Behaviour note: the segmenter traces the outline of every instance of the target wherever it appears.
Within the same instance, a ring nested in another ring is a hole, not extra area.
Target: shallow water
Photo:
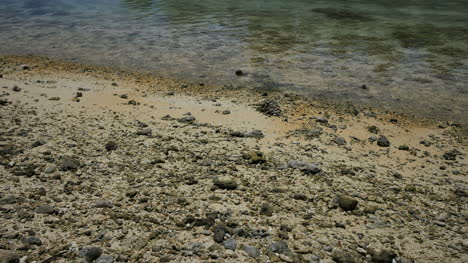
[[[442,1],[426,0],[326,0],[318,1],[296,0],[287,1],[273,0],[240,0],[234,1],[203,0],[0,0],[0,54],[28,54],[43,55],[73,61],[111,66],[184,78],[188,80],[219,83],[228,87],[252,85],[264,89],[277,88],[317,98],[356,102],[420,115],[466,122],[463,117],[468,115],[468,4],[465,0]],[[233,73],[240,68],[248,74],[240,77]]]

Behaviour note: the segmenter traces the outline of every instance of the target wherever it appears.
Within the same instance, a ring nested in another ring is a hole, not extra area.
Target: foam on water
[[[468,114],[468,2],[461,0],[445,1],[423,0],[406,1],[368,0],[324,0],[320,1],[244,0],[231,1],[213,0],[80,0],[2,0],[0,4],[0,54],[28,54],[43,55],[73,61],[98,64],[185,78],[189,80],[238,85],[254,85],[265,89],[278,88],[315,97],[322,97],[339,101],[350,101],[444,119],[463,121]],[[235,69],[243,70],[249,74],[240,78],[234,74]],[[369,89],[360,89],[365,84]]]

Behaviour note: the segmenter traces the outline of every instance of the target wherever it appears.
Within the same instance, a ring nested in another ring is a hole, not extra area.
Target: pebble
[[[351,197],[346,195],[343,195],[338,198],[338,205],[345,211],[351,211],[356,209],[358,204],[358,201],[355,199]]]
[[[345,139],[341,137],[336,137],[333,141],[338,145],[346,145],[347,143]]]
[[[237,241],[233,238],[229,238],[227,239],[223,242],[223,244],[224,248],[230,250],[235,251],[237,247]]]
[[[66,171],[73,170],[77,170],[80,166],[80,162],[76,159],[72,157],[68,156],[63,156],[62,170]]]
[[[42,214],[54,214],[56,212],[56,208],[48,204],[44,204],[46,205],[43,205],[36,207],[34,211],[37,213]]]
[[[229,176],[218,176],[220,177],[216,177],[213,181],[213,184],[218,187],[222,189],[229,190],[233,190],[237,189],[238,185],[236,181],[233,177]]]
[[[113,151],[117,149],[118,147],[117,143],[116,143],[112,141],[108,142],[105,146],[106,150],[109,151]]]
[[[96,200],[94,207],[99,208],[111,208],[113,206],[111,202],[107,200],[99,199],[100,200]]]
[[[44,170],[44,173],[49,174],[54,173],[56,171],[57,167],[56,165],[51,165],[53,166],[50,166]]]
[[[243,245],[242,248],[250,257],[255,258],[255,259],[260,257],[260,250],[257,248],[253,246],[247,245]]]
[[[23,244],[28,245],[35,245],[39,246],[42,245],[42,241],[38,238],[34,236],[32,236],[30,237],[24,238],[22,241]]]
[[[271,216],[273,215],[273,209],[272,205],[268,203],[264,203],[264,205],[263,203],[260,209],[260,215]]]
[[[11,251],[0,249],[0,263],[19,263],[20,261],[20,260],[19,256],[15,253]]]
[[[119,97],[123,99],[128,99],[128,95],[126,94],[121,94]]]
[[[109,255],[101,255],[100,257],[96,259],[96,263],[113,263],[114,261],[114,257]]]
[[[15,85],[12,89],[12,90],[16,92],[20,92],[22,89]]]
[[[376,253],[372,253],[372,262],[375,263],[392,263],[394,259],[398,258],[397,257],[396,253],[387,250],[383,250],[381,251]]]
[[[388,147],[390,146],[390,142],[387,137],[386,137],[382,135],[381,135],[377,141],[377,145],[381,147]]]
[[[145,127],[147,128],[144,128],[136,132],[138,133],[135,134],[140,135],[147,136],[151,136],[152,134],[152,129],[149,127]]]
[[[85,247],[81,249],[80,249],[78,253],[78,256],[83,258],[88,262],[92,262],[100,257],[102,253],[102,249],[98,247]]]
[[[226,233],[226,227],[222,224],[218,224],[220,225],[215,226],[213,233],[213,240],[218,243],[220,243],[224,241],[224,237]]]
[[[283,241],[278,241],[280,242],[272,243],[269,247],[269,249],[271,252],[280,254],[292,256],[292,252],[288,246],[287,242]]]
[[[289,160],[288,162],[279,166],[278,169],[286,169],[288,168],[297,169],[307,174],[316,174],[322,171],[320,167],[319,168],[317,164],[306,163],[308,162],[297,160]]]

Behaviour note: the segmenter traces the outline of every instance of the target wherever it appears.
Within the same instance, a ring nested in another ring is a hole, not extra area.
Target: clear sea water
[[[252,86],[262,89],[280,89],[319,99],[370,105],[417,115],[467,122],[468,110],[468,0],[437,1],[431,0],[247,0],[0,0],[0,54],[26,54],[43,55],[75,62],[90,63],[146,72],[185,79],[190,81],[221,84],[227,87]],[[239,68],[248,74],[240,77],[233,73]]]

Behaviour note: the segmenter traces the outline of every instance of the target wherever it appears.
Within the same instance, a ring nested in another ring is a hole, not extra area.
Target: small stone
[[[20,92],[22,89],[15,85],[12,89],[12,90],[16,92]]]
[[[126,94],[121,94],[119,97],[123,99],[128,99],[128,95]]]
[[[63,171],[76,170],[80,167],[80,162],[76,159],[72,157],[68,156],[64,156],[63,159],[62,167],[61,168]]]
[[[49,174],[54,173],[56,171],[57,167],[56,165],[53,165],[49,167],[44,170],[44,173]]]
[[[28,245],[36,245],[38,246],[42,245],[42,241],[38,238],[33,236],[32,237],[28,237],[23,239],[22,242],[23,244]]]
[[[237,189],[238,186],[237,183],[233,177],[229,176],[221,176],[216,178],[215,178],[213,182],[215,186],[216,186],[222,189],[229,190],[233,190]]]
[[[244,74],[242,70],[236,70],[235,73],[237,76],[242,76]]]
[[[152,134],[152,129],[149,127],[147,127],[138,131],[137,132],[136,134],[138,135],[151,136]]]
[[[77,92],[76,95],[77,98],[82,97],[83,97],[83,93],[81,92]]]
[[[271,100],[265,100],[257,106],[257,111],[261,112],[266,115],[269,116],[281,116],[282,112],[282,111],[278,103],[278,102]]]
[[[266,158],[264,157],[263,153],[256,151],[251,151],[253,152],[249,152],[243,155],[243,158],[249,160],[251,164],[257,164],[264,163],[266,162]]]
[[[94,207],[99,208],[111,208],[113,206],[111,202],[107,200],[99,199],[100,200],[96,200]]]
[[[397,254],[391,251],[386,250],[382,250],[381,252],[375,253],[372,254],[372,262],[375,263],[392,263],[394,259],[398,258]]]
[[[52,97],[48,99],[51,101],[59,101],[60,99],[60,97]]]
[[[243,135],[246,137],[248,137],[260,139],[264,137],[264,135],[262,131],[260,130],[252,130],[254,131],[247,132]]]
[[[115,81],[114,83],[113,81],[112,86],[118,86],[118,85]]]
[[[253,258],[259,258],[260,256],[260,250],[257,248],[253,246],[248,245],[244,245],[242,248],[248,255],[249,256]]]
[[[405,145],[400,145],[398,148],[398,150],[407,151],[409,151],[409,147]]]
[[[271,216],[273,215],[273,209],[272,205],[268,203],[264,203],[264,205],[263,203],[260,209],[260,215]]]
[[[336,137],[333,141],[338,145],[346,145],[347,143],[345,139],[341,137]]]
[[[220,243],[224,241],[224,237],[226,233],[226,227],[224,225],[220,224],[216,226],[215,227],[213,233],[214,233],[213,238],[214,241],[218,243]]]
[[[182,118],[178,119],[179,122],[184,123],[192,123],[197,119],[193,116],[191,115],[188,115],[184,116]]]
[[[378,127],[374,126],[369,126],[368,129],[368,131],[372,133],[377,134],[381,131],[380,130]]]
[[[446,152],[443,154],[443,158],[446,160],[456,160],[457,155],[458,155],[462,154],[457,150],[453,150]]]
[[[105,147],[107,151],[113,151],[117,149],[118,147],[117,143],[113,142],[115,141],[112,141],[108,142],[105,146]]]
[[[0,263],[19,263],[20,261],[20,259],[18,255],[11,251],[0,249]]]
[[[237,247],[237,242],[236,240],[232,238],[227,238],[229,239],[226,239],[223,243],[224,248],[230,250],[235,251]]]
[[[229,115],[231,112],[229,110],[225,110],[221,113],[224,115]]]
[[[271,252],[280,254],[292,256],[292,252],[288,246],[287,242],[283,241],[282,241],[271,244],[269,247],[269,249]]]
[[[33,148],[41,146],[46,144],[47,142],[45,140],[41,139],[36,141],[32,144],[32,146]]]
[[[345,211],[351,211],[357,208],[358,202],[357,200],[349,196],[343,195],[339,197],[338,201],[338,205]]]
[[[101,255],[98,259],[97,257],[96,263],[113,263],[114,261],[114,257],[109,255]]]
[[[333,249],[331,257],[337,263],[354,263],[361,262],[356,259],[356,255],[353,255],[355,254],[349,252],[345,252],[341,250]]]
[[[87,262],[91,262],[97,259],[101,256],[102,252],[101,248],[95,247],[87,247],[80,249],[78,253],[78,256],[84,258]]]
[[[318,167],[318,165],[305,162],[306,161],[294,160],[289,160],[288,162],[278,167],[278,169],[285,169],[290,168],[297,169],[307,174],[316,174],[322,171],[321,168]]]
[[[43,205],[36,207],[34,211],[37,213],[42,214],[54,214],[56,211],[56,209],[50,205],[48,204],[44,205]]]
[[[381,135],[377,141],[377,145],[381,147],[388,147],[390,146],[390,142],[389,142],[388,138],[382,135]]]
[[[128,100],[128,105],[137,105],[138,103],[134,100],[130,100],[129,102]]]

